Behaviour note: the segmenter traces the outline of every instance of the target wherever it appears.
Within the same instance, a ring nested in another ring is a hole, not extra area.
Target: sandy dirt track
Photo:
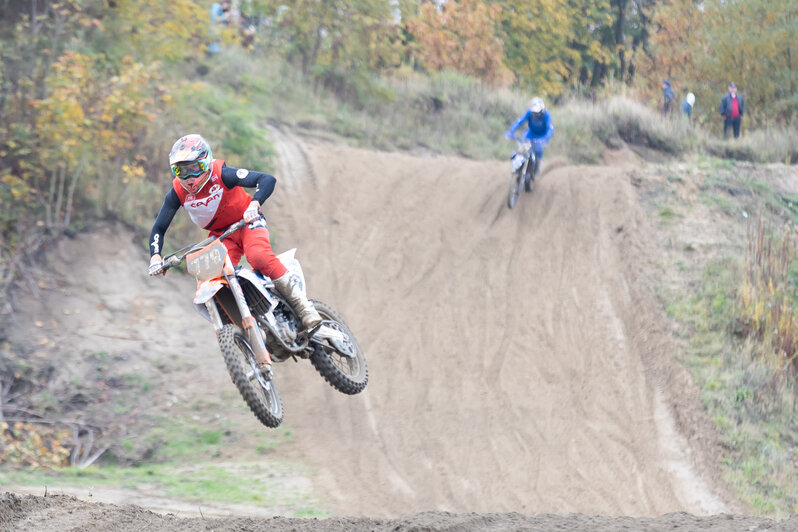
[[[509,163],[369,152],[274,128],[280,160],[277,190],[265,207],[276,252],[297,247],[312,296],[328,302],[342,314],[357,335],[369,361],[370,381],[364,393],[349,398],[328,387],[308,363],[287,363],[274,369],[294,441],[280,447],[281,457],[303,463],[315,474],[307,481],[335,515],[363,518],[295,521],[291,519],[207,521],[158,516],[140,508],[92,505],[67,497],[0,496],[0,524],[13,522],[20,530],[33,530],[47,520],[61,529],[123,522],[128,529],[350,530],[427,529],[549,529],[561,526],[574,530],[679,529],[727,530],[729,526],[774,526],[773,521],[716,514],[741,511],[717,481],[709,456],[716,443],[688,377],[675,361],[652,290],[652,254],[626,157],[607,167],[570,167],[549,160],[540,184],[511,211],[504,206]],[[196,346],[210,346],[201,355],[200,374],[186,375],[177,390],[180,405],[230,384],[212,345],[212,330],[178,298],[157,301],[143,272],[146,259],[127,243],[100,263],[103,276],[136,271],[117,295],[87,294],[81,312],[101,307],[111,320],[128,310],[125,297],[141,306],[117,333],[130,347],[130,366],[143,354],[153,359],[180,352],[183,339],[197,330]],[[100,247],[90,241],[98,235],[77,238],[84,249],[58,244],[67,268],[75,268],[79,256]],[[71,332],[91,346],[98,340],[93,325]],[[168,290],[184,293],[192,282],[171,276]]]
[[[427,532],[446,531],[504,531],[517,530],[540,531],[560,530],[581,531],[689,531],[726,532],[730,530],[765,530],[786,532],[798,529],[798,518],[777,522],[762,518],[726,515],[699,517],[684,513],[675,513],[652,518],[589,516],[576,514],[527,516],[515,513],[505,514],[455,514],[440,512],[428,512],[386,519],[361,518],[297,519],[274,517],[270,519],[231,518],[225,519],[201,518],[178,518],[173,515],[161,515],[134,505],[114,505],[83,502],[71,497],[56,495],[47,498],[0,493],[0,529],[17,531],[96,530],[167,532],[228,531],[246,532],[250,531],[293,532],[311,531],[390,532],[418,530]]]
[[[296,137],[306,160],[291,160],[290,172],[314,174],[287,176],[297,194],[278,194],[267,215],[274,221],[278,246],[298,245],[312,295],[333,304],[348,319],[369,359],[372,380],[361,397],[339,397],[329,388],[309,385],[313,370],[285,372],[280,382],[289,421],[297,427],[298,455],[320,471],[317,486],[333,499],[337,514],[388,516],[427,510],[462,512],[516,511],[651,516],[677,511],[709,515],[728,510],[699,461],[670,412],[677,401],[656,374],[672,355],[650,328],[653,302],[634,261],[645,253],[639,234],[642,221],[631,182],[623,167],[551,167],[532,194],[523,196],[512,212],[504,207],[508,165],[502,162],[480,162],[369,152]]]

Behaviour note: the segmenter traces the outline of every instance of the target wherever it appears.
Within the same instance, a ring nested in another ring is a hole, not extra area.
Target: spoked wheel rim
[[[276,388],[271,380],[265,377],[259,367],[253,350],[246,339],[241,333],[235,335],[234,341],[242,364],[245,369],[248,382],[258,399],[266,410],[276,417],[282,418],[282,405],[277,392]]]

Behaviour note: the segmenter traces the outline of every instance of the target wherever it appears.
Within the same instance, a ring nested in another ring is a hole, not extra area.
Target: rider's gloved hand
[[[253,200],[249,205],[245,211],[243,215],[244,220],[248,223],[250,223],[260,218],[261,214],[260,209],[260,205],[257,201]]]
[[[151,257],[150,264],[148,269],[148,273],[150,276],[161,275],[165,275],[166,272],[163,268],[163,263],[162,258],[159,254],[155,254]]]
[[[514,134],[510,131],[509,130],[504,133],[504,135],[505,137],[512,140],[515,140],[515,138]]]

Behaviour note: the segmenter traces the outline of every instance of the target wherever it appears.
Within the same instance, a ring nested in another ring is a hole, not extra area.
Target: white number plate
[[[512,167],[514,171],[520,169],[523,165],[526,159],[525,155],[517,154],[512,158]]]

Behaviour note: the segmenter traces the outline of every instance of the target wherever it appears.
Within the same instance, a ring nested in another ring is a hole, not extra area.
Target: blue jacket
[[[527,139],[534,141],[542,141],[542,145],[546,145],[553,136],[554,129],[551,117],[547,110],[544,111],[542,118],[537,120],[532,117],[531,111],[529,109],[514,122],[509,131],[513,133],[522,125],[526,122],[527,130],[525,135]]]
[[[675,97],[674,92],[672,88],[668,82],[665,87],[663,89],[663,95],[666,102],[672,101]]]

